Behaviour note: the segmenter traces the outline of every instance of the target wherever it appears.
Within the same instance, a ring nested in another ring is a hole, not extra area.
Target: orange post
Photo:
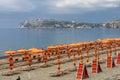
[[[93,74],[96,73],[102,72],[102,70],[98,61],[96,60],[98,59],[94,59],[92,62],[92,72]]]
[[[111,68],[115,67],[114,59],[110,56],[107,56],[107,68]]]
[[[117,58],[117,62],[115,63],[120,64],[120,53],[118,53]]]
[[[89,76],[87,70],[86,65],[82,64],[79,63],[78,70],[77,71],[76,80],[81,80],[85,78],[89,78]]]

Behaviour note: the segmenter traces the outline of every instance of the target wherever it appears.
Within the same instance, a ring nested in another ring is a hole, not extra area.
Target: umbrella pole
[[[41,58],[39,54],[38,55],[38,62],[42,61],[41,60]]]
[[[60,49],[58,47],[57,54],[57,60],[58,62],[57,61],[58,65],[58,74],[60,71]]]
[[[86,50],[86,62],[89,62],[89,50]]]
[[[76,57],[74,52],[74,55],[73,62],[74,68],[76,68]]]
[[[58,59],[58,64],[57,71],[59,74],[60,70],[60,59]]]
[[[68,46],[67,45],[66,51],[68,58],[69,60],[70,58],[70,50]]]
[[[47,63],[47,57],[46,50],[43,57],[44,57],[44,61],[46,65]]]
[[[31,67],[32,59],[31,58],[31,54],[29,54],[28,61],[29,67]]]
[[[13,69],[14,63],[12,55],[10,55],[9,58],[9,65],[11,72]]]

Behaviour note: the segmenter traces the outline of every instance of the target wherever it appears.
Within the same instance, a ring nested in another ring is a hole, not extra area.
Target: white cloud
[[[120,6],[120,0],[59,0],[55,2],[55,6],[59,8],[73,7],[75,7],[78,8],[76,7],[83,8],[91,8],[104,7],[116,7]]]
[[[100,10],[104,9],[113,8],[120,7],[120,0],[57,0],[53,2],[55,8],[54,9],[58,10],[56,12],[60,11],[64,11],[69,13],[70,12],[74,11],[79,12],[76,10],[83,11],[88,11],[92,10],[90,11],[96,10]]]
[[[35,7],[35,6],[32,1],[28,0],[0,0],[0,11],[2,12],[3,11],[16,12],[25,12],[33,10]]]
[[[49,13],[51,12],[54,13],[72,13],[83,12],[87,11],[100,10],[111,8],[113,8],[120,7],[120,0],[0,0],[0,12],[3,12],[1,11],[6,12],[4,11],[11,12],[26,12],[35,10],[38,11],[45,12],[45,11]]]

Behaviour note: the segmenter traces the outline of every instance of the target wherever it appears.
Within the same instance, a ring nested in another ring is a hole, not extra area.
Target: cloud
[[[80,8],[92,8],[105,7],[105,8],[108,7],[106,8],[111,7],[116,7],[120,6],[120,0],[60,0],[56,2],[55,1],[55,6],[59,8],[65,8],[69,7],[69,8],[73,7]]]
[[[35,9],[35,7],[34,3],[30,0],[0,0],[0,12],[6,12],[4,11],[11,12],[27,12]]]
[[[64,14],[66,12],[67,13],[68,12],[69,13],[73,11],[76,12],[82,11],[86,11],[101,10],[111,8],[113,8],[120,7],[120,0],[55,0],[57,1],[53,1],[53,6],[54,4],[53,8],[54,7],[53,9],[57,11],[55,12],[61,12],[61,10]]]
[[[63,14],[66,13],[79,13],[89,11],[102,10],[112,8],[120,7],[120,0],[0,0],[0,12],[32,12],[33,10],[36,11],[44,13],[60,13],[58,14],[63,13]]]

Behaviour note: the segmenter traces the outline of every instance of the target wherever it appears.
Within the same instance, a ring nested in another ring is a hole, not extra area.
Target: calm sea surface
[[[0,55],[3,55],[3,52],[10,49],[14,50],[18,50],[19,49],[24,48],[28,49],[34,47],[41,48],[45,48],[50,45],[64,44],[71,43],[87,41],[94,41],[100,38],[103,39],[105,38],[109,38],[120,37],[120,29],[103,29],[99,28],[87,29],[69,29],[71,28],[65,29],[15,29],[11,28],[13,29],[0,29]]]

